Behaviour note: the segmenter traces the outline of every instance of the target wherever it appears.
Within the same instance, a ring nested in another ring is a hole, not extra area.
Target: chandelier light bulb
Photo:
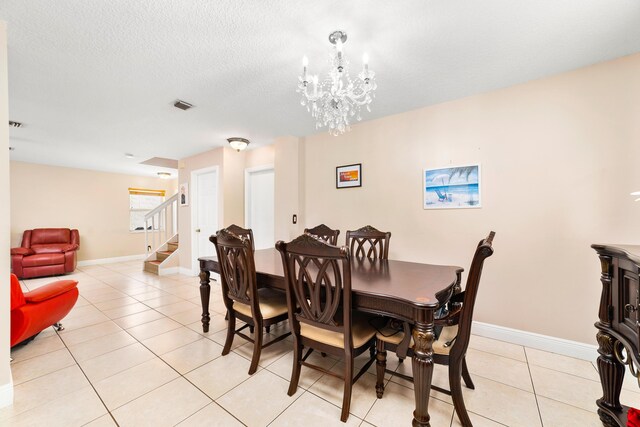
[[[308,59],[306,55],[304,57],[303,55],[302,62],[304,68],[305,66],[305,69],[308,65]]]

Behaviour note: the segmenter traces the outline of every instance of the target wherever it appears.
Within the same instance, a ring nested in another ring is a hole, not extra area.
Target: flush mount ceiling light
[[[350,76],[348,71],[349,61],[343,56],[343,45],[347,39],[347,34],[343,31],[334,31],[329,36],[329,40],[334,46],[329,59],[330,68],[329,75],[322,80],[318,80],[318,75],[307,75],[308,58],[303,56],[303,71],[299,79],[297,90],[302,95],[301,104],[306,107],[316,121],[316,129],[327,126],[330,134],[336,136],[350,130],[350,121],[354,120],[361,121],[360,111],[362,106],[366,106],[367,111],[371,112],[370,107],[377,86],[374,79],[375,73],[368,68],[368,54],[363,54],[363,70],[353,80]]]
[[[246,149],[250,141],[244,138],[234,137],[230,138],[227,139],[227,140],[232,148],[238,151],[238,152],[243,150]]]
[[[171,178],[171,173],[167,172],[157,172],[157,175],[162,179],[167,179]]]

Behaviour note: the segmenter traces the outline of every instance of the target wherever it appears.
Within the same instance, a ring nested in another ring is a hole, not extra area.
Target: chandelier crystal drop
[[[307,71],[308,61],[307,57],[303,57],[303,71],[298,83],[297,92],[301,93],[301,105],[306,106],[308,110],[316,121],[316,129],[327,126],[330,134],[336,136],[350,130],[350,123],[354,120],[361,121],[361,107],[365,106],[367,111],[371,112],[370,105],[375,95],[376,84],[375,79],[375,73],[369,69],[367,53],[363,54],[363,69],[353,80],[349,74],[349,61],[344,57],[343,46],[348,36],[345,31],[334,31],[329,36],[329,40],[334,46],[329,56],[330,73],[323,80],[319,80],[317,75],[309,75]]]

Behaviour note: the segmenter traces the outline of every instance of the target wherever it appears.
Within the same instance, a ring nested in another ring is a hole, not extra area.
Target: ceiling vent
[[[9,121],[9,126],[12,127],[19,128],[23,126],[23,124],[19,122],[11,121]]]
[[[178,108],[182,110],[187,110],[193,107],[193,105],[183,101],[179,100],[178,100],[174,103],[174,107]]]

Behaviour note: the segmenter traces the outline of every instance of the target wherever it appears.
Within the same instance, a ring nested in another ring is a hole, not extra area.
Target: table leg
[[[604,331],[600,330],[597,334],[598,348],[599,355],[597,362],[603,393],[603,397],[597,400],[598,409],[598,413],[603,424],[607,426],[612,426],[617,425],[610,413],[619,413],[623,410],[619,399],[623,381],[625,366],[614,356],[614,347],[616,344],[616,338]]]
[[[199,275],[200,281],[200,292],[202,308],[202,320],[203,332],[209,332],[210,316],[209,311],[210,289],[210,272],[206,270],[201,270]]]
[[[424,323],[420,322],[415,324],[413,331],[413,336],[415,344],[412,362],[416,408],[413,414],[414,418],[412,424],[415,427],[430,427],[430,417],[428,413],[428,408],[433,370],[433,346],[434,338],[433,323]]]

